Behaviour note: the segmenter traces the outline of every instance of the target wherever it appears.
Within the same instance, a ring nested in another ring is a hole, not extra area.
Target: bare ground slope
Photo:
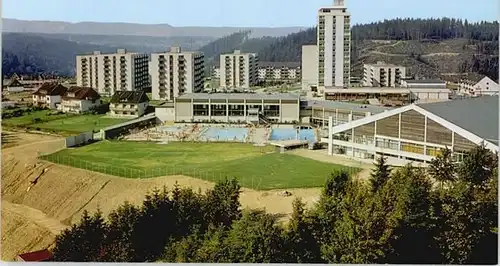
[[[43,247],[53,240],[56,230],[46,224],[38,223],[30,215],[18,216],[24,213],[30,213],[25,209],[40,211],[39,215],[58,221],[63,225],[69,225],[79,219],[83,210],[95,211],[98,207],[105,215],[125,201],[140,205],[146,194],[156,188],[166,186],[172,188],[177,181],[179,185],[204,190],[212,187],[213,183],[193,178],[182,176],[172,176],[147,179],[126,179],[50,163],[37,161],[37,154],[55,151],[64,147],[64,139],[47,136],[16,133],[17,146],[10,147],[2,150],[2,206],[6,203],[9,209],[2,208],[2,232],[6,232],[2,241],[2,249],[7,250],[5,259],[12,259],[15,254],[27,250]],[[318,198],[320,189],[297,189],[291,190],[293,197],[285,197],[278,195],[278,191],[270,191],[262,192],[244,188],[240,198],[243,207],[254,208],[264,208],[269,212],[286,217],[292,212],[292,202],[295,197],[301,197],[306,203],[311,204]],[[30,233],[31,238],[16,236]],[[33,186],[32,182],[38,177],[37,181]],[[45,173],[41,175],[43,169],[47,169]]]

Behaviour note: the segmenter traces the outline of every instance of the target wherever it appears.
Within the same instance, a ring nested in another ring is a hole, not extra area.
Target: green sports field
[[[43,159],[57,163],[123,177],[132,178],[145,178],[169,175],[186,175],[209,181],[215,181],[228,177],[236,177],[242,186],[261,190],[291,188],[318,187],[323,185],[326,178],[334,171],[342,169],[351,173],[356,173],[361,169],[321,162],[310,159],[288,154],[275,153],[273,147],[256,147],[250,144],[224,143],[204,143],[174,142],[167,144],[159,144],[147,142],[103,141],[78,148],[64,150],[54,154],[44,156]]]

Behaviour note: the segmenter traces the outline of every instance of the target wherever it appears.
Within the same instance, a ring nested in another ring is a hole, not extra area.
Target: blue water
[[[209,128],[200,136],[202,140],[221,141],[244,141],[248,135],[249,133],[248,129],[246,128]]]
[[[297,138],[297,131],[296,129],[286,128],[275,128],[277,129],[272,129],[270,140],[280,141],[289,140],[296,140]],[[303,129],[299,131],[299,140],[306,140],[309,142],[315,142],[315,134],[313,129]]]

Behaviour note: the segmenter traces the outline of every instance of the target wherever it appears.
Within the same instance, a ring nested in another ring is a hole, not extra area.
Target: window
[[[226,105],[224,104],[212,104],[211,107],[211,116],[226,116]]]
[[[244,116],[244,105],[229,105],[229,116]]]
[[[208,116],[208,105],[206,104],[194,104],[193,107],[193,115],[196,116]]]

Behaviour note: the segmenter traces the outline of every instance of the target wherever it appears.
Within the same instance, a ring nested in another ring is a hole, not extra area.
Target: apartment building
[[[220,54],[220,86],[223,88],[248,88],[257,84],[258,80],[258,58],[257,54],[253,53],[243,53],[239,50],[235,50],[232,54]]]
[[[295,62],[259,62],[258,73],[258,81],[295,81],[300,79],[301,74],[300,64]]]
[[[370,87],[398,87],[402,86],[402,82],[406,77],[406,68],[402,66],[399,66],[391,64],[387,64],[384,62],[380,61],[375,64],[364,64],[363,82],[363,86]]]
[[[117,91],[142,91],[150,87],[148,68],[149,58],[147,54],[127,52],[125,49],[118,49],[116,53],[103,54],[99,51],[95,51],[92,55],[76,55],[77,81],[77,86],[84,87],[91,87],[96,89],[102,95],[111,96]]]
[[[183,52],[180,47],[171,47],[169,51],[161,53],[152,53],[149,69],[151,78],[152,92],[152,100],[171,100],[185,93],[193,93],[202,91],[204,83],[204,55],[200,52]]]
[[[318,55],[318,87],[347,87],[350,83],[350,50],[351,46],[350,23],[350,14],[344,4],[344,0],[334,0],[334,6],[321,8],[318,13],[317,41]]]

